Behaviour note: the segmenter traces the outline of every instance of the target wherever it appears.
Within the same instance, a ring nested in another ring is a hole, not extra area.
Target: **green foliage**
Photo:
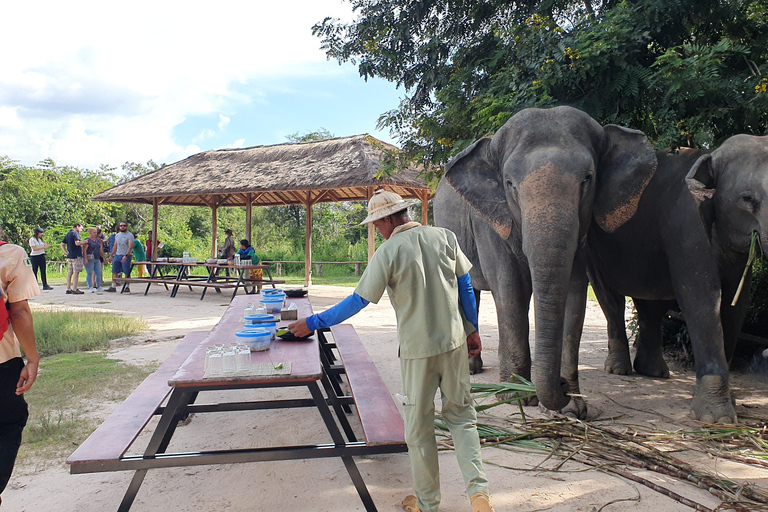
[[[54,354],[106,349],[111,340],[140,333],[146,329],[146,324],[139,318],[103,313],[64,311],[49,311],[33,310],[33,316],[35,335],[38,350],[42,357]]]
[[[358,16],[351,24],[328,18],[313,27],[329,57],[357,64],[361,77],[381,77],[404,87],[406,94],[397,108],[383,114],[379,124],[391,130],[409,156],[425,163],[428,177],[440,176],[439,166],[475,139],[494,132],[514,113],[525,107],[567,104],[581,108],[603,124],[614,123],[642,130],[660,147],[687,145],[713,147],[735,133],[763,134],[768,124],[768,45],[768,8],[761,3],[745,0],[718,2],[643,0],[536,0],[512,3],[499,0],[483,2],[454,2],[446,0],[350,0]]]

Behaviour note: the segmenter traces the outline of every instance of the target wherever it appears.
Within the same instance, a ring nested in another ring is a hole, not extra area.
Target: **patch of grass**
[[[146,330],[147,326],[145,322],[138,318],[106,313],[63,311],[46,311],[34,310],[33,315],[34,327],[38,351],[43,356],[84,351],[105,349],[111,340],[138,334]]]
[[[36,458],[54,460],[66,457],[100,424],[103,418],[94,417],[100,403],[107,401],[119,402],[125,399],[149,373],[155,370],[157,365],[137,366],[110,359],[102,352],[61,354],[44,358],[41,362],[40,372],[37,380],[30,391],[24,394],[29,406],[30,416],[24,432],[20,457],[21,462]]]

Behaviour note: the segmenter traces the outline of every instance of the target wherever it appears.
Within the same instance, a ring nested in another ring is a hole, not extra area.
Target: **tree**
[[[350,0],[359,17],[350,24],[328,18],[312,27],[330,58],[356,63],[361,77],[381,77],[404,87],[406,94],[397,108],[381,115],[379,125],[390,129],[408,155],[427,164],[428,177],[439,176],[441,165],[475,139],[494,132],[514,113],[525,107],[569,104],[583,109],[602,124],[615,123],[644,131],[657,147],[695,146],[713,147],[735,133],[764,134],[768,121],[768,4],[752,1],[707,2],[699,0],[526,0],[515,2],[496,0],[478,1],[432,0]]]

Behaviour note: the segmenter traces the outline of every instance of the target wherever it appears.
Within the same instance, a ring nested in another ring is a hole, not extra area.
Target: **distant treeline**
[[[58,166],[49,158],[30,168],[6,156],[0,156],[0,227],[5,231],[7,240],[29,249],[28,240],[37,226],[45,229],[44,239],[54,246],[47,251],[49,260],[63,259],[58,244],[74,223],[79,222],[88,227],[100,225],[109,234],[118,221],[126,220],[132,232],[138,232],[140,240],[145,241],[152,222],[152,210],[150,205],[96,202],[91,200],[94,195],[113,186],[161,167],[150,160],[146,165],[129,162],[122,165],[122,171],[104,166],[96,170],[87,170],[66,166]],[[358,224],[365,218],[365,203],[322,203],[313,207],[313,259],[323,261],[367,260],[367,228]],[[252,244],[261,258],[271,260],[303,260],[306,212],[304,206],[259,207],[253,210]],[[198,207],[161,206],[159,210],[159,240],[165,245],[160,255],[181,256],[184,250],[201,259],[210,257],[212,225],[210,209]],[[232,229],[237,241],[245,236],[245,208],[236,207],[218,209],[218,239],[221,244],[226,227]]]

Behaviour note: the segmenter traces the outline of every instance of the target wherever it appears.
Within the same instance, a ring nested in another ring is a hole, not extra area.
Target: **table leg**
[[[219,269],[218,268],[210,267],[209,269],[208,267],[209,274],[208,278],[206,282],[207,283],[209,283],[215,281],[215,277],[216,273]],[[202,301],[205,296],[207,289],[207,287],[203,287],[203,289],[200,301],[201,299]],[[220,293],[220,290],[216,289],[216,291]]]
[[[318,409],[335,444],[343,447],[346,443],[334,420],[333,416],[316,382],[310,382],[308,387]],[[378,512],[363,479],[352,457],[350,456],[341,456],[342,460],[353,483],[367,512]]]
[[[159,453],[165,452],[178,423],[185,412],[187,405],[196,393],[185,392],[173,390],[155,431],[144,453],[144,457],[152,457]],[[135,498],[148,470],[136,470],[117,512],[128,512]]]
[[[236,269],[238,270],[238,280],[234,289],[233,294],[230,300],[230,301],[234,299],[240,286],[243,285],[243,289],[245,290],[245,286],[243,284],[243,277],[245,270],[245,268]]]
[[[180,286],[179,282],[182,280],[186,273],[186,268],[184,265],[180,265],[177,273],[176,280],[177,281],[173,286],[171,292],[171,298],[174,298],[176,295]],[[191,286],[190,289],[191,292]]]

